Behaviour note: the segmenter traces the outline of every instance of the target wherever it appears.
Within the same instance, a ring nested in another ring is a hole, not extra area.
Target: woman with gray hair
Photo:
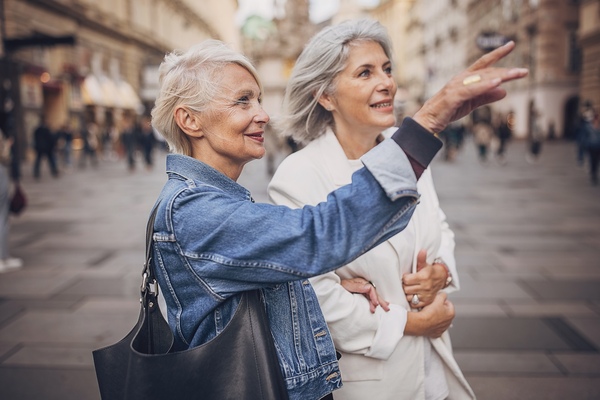
[[[364,166],[353,175],[352,183],[332,193],[327,202],[299,209],[254,203],[248,190],[236,183],[245,164],[264,155],[264,130],[269,118],[261,106],[262,86],[254,68],[247,59],[216,40],[208,40],[185,51],[168,54],[160,67],[160,91],[152,113],[153,125],[166,139],[173,154],[167,156],[168,180],[160,194],[154,228],[153,263],[167,306],[169,324],[175,336],[174,351],[200,346],[220,334],[234,315],[243,292],[259,289],[264,302],[281,369],[290,399],[309,400],[327,397],[342,384],[335,349],[314,293],[307,278],[335,270],[402,230],[407,225],[418,198],[416,181],[441,145],[432,132],[476,106],[477,99],[495,92],[501,82],[519,77],[505,69],[487,67],[507,52],[497,52],[474,73],[485,74],[485,83],[462,88],[454,81],[438,97],[440,104],[431,104],[420,120],[410,121],[395,134],[362,157]],[[425,310],[416,317],[420,324],[446,326],[449,320]],[[262,398],[259,393],[245,393],[243,399]]]
[[[337,270],[310,279],[314,288],[337,350],[343,355],[339,361],[345,386],[335,395],[336,399],[405,399],[410,400],[469,399],[475,396],[453,357],[447,329],[454,316],[453,306],[446,298],[446,293],[459,289],[454,256],[454,236],[439,205],[430,170],[426,168],[417,185],[420,201],[407,228],[380,245]],[[360,168],[362,158],[396,133],[393,102],[397,87],[392,74],[392,54],[390,40],[384,27],[376,21],[364,19],[351,21],[326,28],[313,37],[298,59],[287,84],[283,114],[278,124],[283,133],[306,145],[303,149],[287,157],[280,165],[269,186],[269,194],[273,203],[295,207],[320,204],[332,191],[350,183],[354,172]],[[428,113],[432,106],[439,112],[455,103],[452,99],[463,91],[485,83],[488,78],[479,68],[496,60],[511,50],[514,44],[508,44],[476,62],[467,72],[457,76],[441,92],[446,99],[442,101],[439,94],[430,99],[412,119],[406,119],[402,126],[415,120],[431,122],[441,115]],[[447,323],[416,324],[413,318],[424,312],[431,313]],[[487,93],[493,97],[505,95],[496,88]],[[526,72],[517,69],[510,72],[517,77]],[[442,125],[433,127],[433,131],[440,132]],[[375,284],[378,296],[371,296]],[[361,288],[368,296],[360,295]]]

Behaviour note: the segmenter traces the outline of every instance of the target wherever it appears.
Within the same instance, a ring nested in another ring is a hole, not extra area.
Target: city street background
[[[462,291],[450,296],[458,312],[451,331],[456,358],[480,400],[529,399],[600,399],[600,187],[590,185],[588,172],[576,164],[575,143],[559,140],[544,143],[540,160],[532,165],[526,161],[526,142],[510,141],[506,165],[478,163],[474,146],[469,140],[454,162],[445,162],[440,155],[433,163],[433,173],[441,204],[457,237],[456,255]],[[41,181],[32,180],[31,165],[23,165],[23,184],[30,203],[22,216],[12,217],[10,241],[13,255],[24,259],[24,268],[0,275],[0,399],[99,400],[91,350],[119,341],[133,326],[138,316],[140,275],[144,258],[145,225],[148,214],[166,178],[164,171],[164,153],[156,153],[157,161],[153,171],[144,170],[140,159],[135,172],[129,172],[124,161],[102,161],[97,168],[74,169],[55,179],[43,168]],[[267,201],[265,190],[268,179],[265,160],[249,163],[240,180],[258,201]]]

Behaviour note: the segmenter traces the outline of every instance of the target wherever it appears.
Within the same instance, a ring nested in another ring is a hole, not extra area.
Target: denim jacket
[[[353,175],[352,183],[330,194],[327,202],[298,209],[254,203],[249,192],[234,181],[198,160],[180,155],[168,155],[167,160],[168,179],[159,198],[160,203],[154,227],[154,262],[157,278],[167,305],[169,323],[175,334],[175,350],[182,350],[203,344],[221,332],[233,316],[243,291],[261,289],[281,367],[291,400],[319,399],[342,385],[334,346],[315,294],[307,278],[328,272],[340,267],[402,230],[407,224],[418,200],[415,171],[410,167],[415,155],[408,155],[393,140],[388,139],[366,154],[362,160],[365,167]],[[438,149],[430,148],[428,163]],[[414,133],[408,132],[411,141],[415,143]]]

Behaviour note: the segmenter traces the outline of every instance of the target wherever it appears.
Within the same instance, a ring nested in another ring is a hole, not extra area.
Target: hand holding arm
[[[389,303],[380,297],[374,285],[369,281],[363,278],[357,277],[358,278],[346,279],[342,279],[341,284],[348,292],[355,293],[360,293],[364,295],[369,301],[370,309],[371,313],[375,313],[376,306],[381,306],[386,312],[390,310]]]
[[[425,102],[424,106],[416,113],[413,119],[425,128],[434,133],[439,133],[451,122],[462,118],[478,107],[500,100],[506,96],[506,91],[499,86],[504,82],[522,78],[528,74],[528,70],[523,68],[505,68],[493,67],[493,65],[511,52],[516,45],[512,41],[484,55],[464,71],[454,77],[438,92],[431,98]]]
[[[446,286],[446,280],[448,276],[448,270],[441,264],[428,264],[426,260],[427,255],[427,251],[423,249],[418,253],[417,260],[417,272],[404,275],[402,280],[405,294],[408,301],[412,308],[422,308],[432,303],[436,297],[437,293]],[[412,300],[414,294],[418,294],[419,303],[413,305]]]
[[[434,338],[440,337],[450,326],[455,315],[454,305],[447,299],[446,293],[440,292],[429,306],[425,307],[419,312],[409,312],[404,332],[405,335],[422,336],[426,336]]]

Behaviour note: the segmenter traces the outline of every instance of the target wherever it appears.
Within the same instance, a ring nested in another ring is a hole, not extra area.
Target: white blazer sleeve
[[[387,360],[394,351],[403,335],[407,319],[407,310],[398,305],[390,304],[390,311],[386,312],[379,306],[373,315],[370,311],[368,300],[361,294],[349,293],[341,284],[341,279],[334,271],[310,279],[331,332],[337,349],[347,353],[360,354],[378,359]]]

